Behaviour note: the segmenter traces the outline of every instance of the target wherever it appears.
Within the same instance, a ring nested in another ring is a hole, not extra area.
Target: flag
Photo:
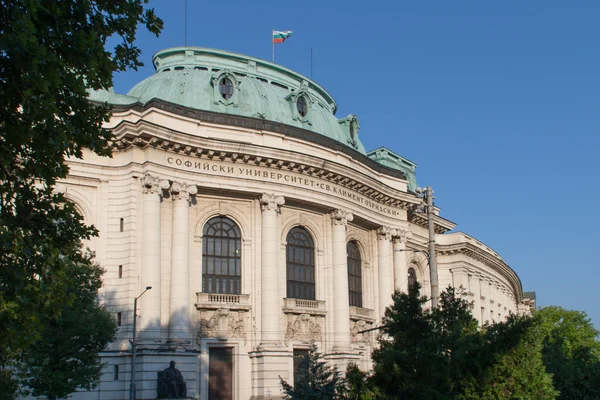
[[[273,43],[281,43],[283,42],[293,34],[293,32],[291,31],[273,31]]]

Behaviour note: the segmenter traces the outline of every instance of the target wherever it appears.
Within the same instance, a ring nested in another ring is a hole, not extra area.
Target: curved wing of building
[[[86,220],[99,228],[100,236],[89,243],[106,271],[101,299],[121,323],[117,341],[104,352],[105,374],[94,398],[126,398],[129,389],[134,299],[148,286],[153,287],[138,300],[137,398],[156,398],[158,373],[175,361],[187,384],[187,397],[207,399],[262,399],[280,396],[279,376],[293,383],[297,359],[314,340],[330,362],[343,368],[350,361],[368,370],[376,337],[361,331],[377,325],[395,289],[405,290],[416,279],[429,294],[427,217],[415,211],[422,200],[416,193],[415,164],[386,148],[366,152],[359,138],[360,123],[355,115],[336,118],[336,102],[326,90],[309,79],[279,65],[251,57],[213,49],[184,47],[162,50],[152,58],[157,73],[137,84],[127,95],[94,91],[89,99],[114,105],[112,117],[106,128],[113,132],[113,158],[102,158],[88,152],[82,160],[70,160],[70,176],[59,185],[69,199],[78,205]],[[519,277],[493,249],[462,232],[449,233],[456,225],[440,216],[437,207],[434,216],[439,281],[442,289],[448,285],[463,286],[465,298],[473,302],[473,313],[481,322],[502,320],[511,312],[527,309]]]

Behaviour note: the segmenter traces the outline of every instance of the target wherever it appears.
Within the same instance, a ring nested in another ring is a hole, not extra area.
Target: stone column
[[[392,304],[391,296],[394,291],[394,284],[392,264],[390,259],[391,245],[391,235],[392,231],[390,227],[383,226],[377,229],[378,247],[378,265],[379,269],[378,273],[379,287],[379,304],[378,313],[381,319],[385,312],[386,308]]]
[[[184,183],[174,182],[171,187],[171,193],[173,201],[173,221],[172,234],[171,265],[169,333],[169,341],[174,342],[184,342],[190,340],[189,333],[190,325],[188,304],[189,304],[189,210],[191,196],[197,194],[197,187],[194,185],[188,185]]]
[[[277,218],[280,210],[280,206],[284,204],[284,198],[273,194],[263,194],[260,199],[262,213],[261,238],[261,341],[256,351],[251,354],[255,368],[255,380],[253,384],[256,389],[256,394],[252,398],[256,400],[271,399],[280,399],[281,387],[279,381],[279,376],[289,381],[289,364],[291,355],[284,344],[280,327],[281,323],[282,303],[281,296],[279,292],[278,265],[278,249],[279,248]]]
[[[393,242],[393,253],[394,275],[394,285],[396,290],[407,292],[408,285],[407,284],[406,246],[406,242],[410,235],[410,231],[401,229],[394,230],[392,238]]]
[[[153,287],[140,301],[140,339],[145,340],[155,340],[161,338],[161,237],[161,212],[160,207],[162,192],[170,187],[169,181],[147,174],[141,180],[144,194],[143,199],[142,244],[142,261],[140,294],[148,286]],[[140,295],[136,292],[134,296]]]
[[[353,220],[353,215],[343,210],[337,209],[331,213],[332,222],[333,258],[333,315],[335,338],[335,342],[333,348],[333,352],[347,352],[350,348],[349,296],[348,287],[348,274],[347,255],[346,232],[347,223]]]
[[[282,341],[280,330],[281,298],[279,293],[278,266],[278,259],[277,250],[278,246],[277,233],[277,216],[280,210],[280,206],[284,204],[285,200],[282,196],[277,196],[273,194],[263,194],[260,199],[262,214],[262,224],[261,235],[262,239],[261,258],[261,312],[261,345],[275,344]]]

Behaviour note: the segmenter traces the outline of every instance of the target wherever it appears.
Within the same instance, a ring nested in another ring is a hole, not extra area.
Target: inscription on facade
[[[350,189],[318,178],[305,176],[297,173],[282,171],[271,171],[261,167],[248,165],[228,165],[218,161],[213,160],[209,161],[205,160],[200,161],[177,156],[167,155],[166,160],[167,164],[180,168],[203,172],[212,175],[237,177],[249,179],[273,182],[321,191],[321,192],[333,194],[384,214],[392,216],[399,216],[399,212],[392,208],[380,204]]]

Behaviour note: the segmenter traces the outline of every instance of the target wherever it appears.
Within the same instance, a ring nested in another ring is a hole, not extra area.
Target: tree
[[[323,359],[314,342],[310,348],[308,354],[302,361],[293,386],[280,377],[280,381],[286,399],[295,400],[332,400],[338,398],[344,387],[344,382],[342,377],[337,368],[329,366]]]
[[[356,364],[350,363],[347,368],[345,379],[345,389],[342,398],[348,400],[375,400],[377,397],[373,389],[369,384],[369,379],[370,377],[368,373],[360,370]]]
[[[542,344],[545,336],[539,325],[531,317],[511,315],[507,321],[484,327],[481,333],[483,347],[479,353],[479,360],[487,360],[492,361],[483,365],[479,374],[474,375],[476,378],[469,385],[465,385],[464,399],[526,399],[549,400],[555,399],[558,394],[553,385],[551,375],[547,373],[542,360]]]
[[[46,396],[50,399],[65,397],[76,390],[88,390],[93,388],[100,377],[102,366],[98,355],[115,337],[117,327],[113,316],[98,303],[97,292],[100,287],[103,270],[97,264],[70,264],[67,271],[73,278],[73,284],[67,290],[76,298],[74,303],[63,308],[59,316],[45,315],[41,317],[43,329],[41,338],[24,352],[23,359],[27,369],[25,383],[31,389],[34,396]]]
[[[158,35],[163,25],[151,9],[144,9],[145,0],[64,0],[0,0],[0,174],[0,384],[2,395],[11,398],[15,394],[6,388],[16,388],[15,374],[20,366],[18,361],[24,351],[42,336],[45,316],[58,317],[64,307],[74,303],[74,295],[67,289],[76,283],[67,272],[69,264],[92,265],[78,244],[97,232],[85,224],[73,206],[65,202],[65,197],[53,190],[53,185],[68,174],[67,158],[81,158],[85,148],[99,155],[110,155],[108,132],[101,128],[111,112],[107,104],[91,104],[87,99],[89,91],[111,88],[113,72],[140,66],[140,52],[134,43],[138,25],[143,23],[150,32]],[[109,51],[108,40],[115,45]]]
[[[512,317],[509,321],[478,329],[477,322],[470,313],[470,304],[459,296],[456,290],[450,287],[441,293],[439,307],[434,310],[424,310],[423,306],[428,300],[418,294],[421,287],[417,284],[410,288],[408,294],[396,292],[393,297],[394,303],[386,312],[383,321],[382,335],[379,339],[380,348],[373,352],[374,373],[369,382],[380,397],[388,399],[474,399],[485,398],[498,399],[529,398],[552,399],[557,395],[541,361],[541,336],[530,329],[533,324],[530,318]]]
[[[600,399],[600,344],[598,340],[599,331],[594,328],[590,320],[584,312],[567,310],[556,306],[540,308],[534,314],[534,318],[540,325],[544,335],[544,339],[542,347],[543,362],[549,372],[553,374],[553,380],[555,388],[560,391],[559,399]]]
[[[385,397],[390,399],[421,398],[427,399],[450,398],[461,392],[461,385],[469,371],[470,365],[467,361],[472,352],[473,343],[477,330],[477,323],[470,314],[468,303],[457,297],[454,288],[449,288],[441,294],[439,308],[433,311],[423,309],[427,299],[419,295],[420,286],[418,283],[409,289],[409,294],[397,292],[393,295],[394,304],[386,310],[382,323],[384,327],[379,342],[381,347],[373,352],[374,372],[371,382]]]

